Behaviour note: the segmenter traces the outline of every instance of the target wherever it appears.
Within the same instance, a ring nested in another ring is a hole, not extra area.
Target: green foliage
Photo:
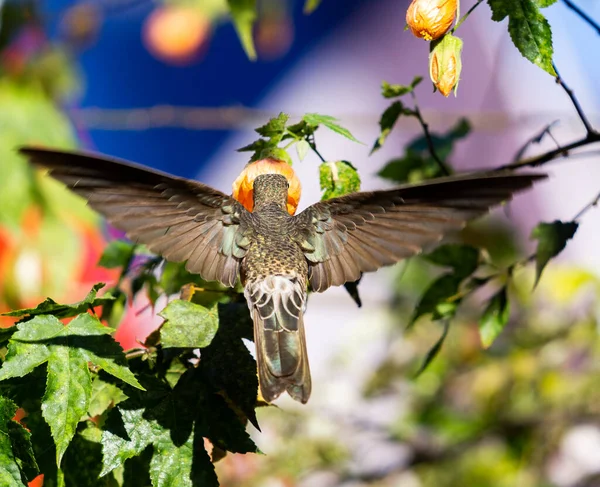
[[[551,223],[540,223],[532,230],[531,238],[538,241],[536,253],[536,277],[535,284],[537,284],[545,267],[550,259],[558,255],[565,248],[567,241],[573,237],[578,227],[578,223],[573,221],[569,222],[564,222],[557,220]]]
[[[556,73],[552,64],[553,50],[551,29],[549,23],[539,10],[538,3],[542,6],[549,6],[552,2],[545,1],[536,2],[536,0],[487,0],[493,12],[492,19],[500,22],[508,16],[509,20],[508,29],[513,43],[524,57],[550,74],[556,77]]]
[[[426,136],[422,135],[417,137],[406,146],[404,156],[390,160],[377,174],[385,179],[399,183],[416,182],[444,175],[441,167],[431,154]],[[444,135],[431,134],[431,141],[437,155],[444,164],[448,165],[449,159],[456,143],[467,136],[471,130],[469,122],[465,119],[461,119]]]
[[[414,89],[423,79],[421,76],[416,76],[412,81],[410,85],[391,84],[383,80],[381,88],[383,98],[393,98],[402,96],[406,94],[412,93]]]
[[[252,31],[257,14],[256,13],[256,0],[227,0],[235,27],[243,47],[249,59],[254,60],[256,59],[256,52],[252,35]]]
[[[361,181],[356,169],[347,161],[323,162],[319,167],[319,178],[321,190],[323,191],[322,200],[328,199],[359,191]]]
[[[0,396],[0,484],[7,487],[21,487],[26,484],[26,481],[32,479],[38,471],[31,444],[29,432],[21,425],[12,419],[17,411],[17,407],[13,402],[6,398]]]
[[[159,314],[165,321],[160,329],[160,336],[161,342],[164,348],[180,347],[195,348],[203,348],[209,345],[217,332],[218,326],[218,318],[216,309],[208,309],[202,306],[188,301],[180,300],[176,300],[169,303]]]
[[[304,6],[304,10],[303,8],[305,14],[310,14],[316,10],[320,4],[322,0],[305,0]]]
[[[510,316],[510,303],[507,296],[507,289],[505,285],[491,298],[479,322],[479,326],[481,341],[484,348],[489,348],[507,324]]]
[[[56,303],[53,299],[48,298],[34,308],[29,308],[11,311],[2,314],[3,316],[22,317],[26,319],[41,315],[52,315],[58,318],[65,318],[74,316],[92,309],[96,307],[101,306],[115,299],[109,292],[99,297],[97,295],[98,291],[104,287],[105,283],[99,283],[94,285],[86,297],[82,301],[67,305]]]
[[[334,117],[313,113],[305,114],[299,122],[288,126],[289,116],[283,112],[276,117],[272,118],[264,125],[254,130],[262,137],[237,151],[240,152],[253,152],[250,162],[270,157],[290,163],[292,162],[286,150],[294,143],[300,160],[304,159],[309,149],[316,151],[314,136],[315,132],[321,125],[353,141],[361,143],[347,129],[339,125]],[[279,144],[284,141],[289,141],[284,148],[280,148]]]

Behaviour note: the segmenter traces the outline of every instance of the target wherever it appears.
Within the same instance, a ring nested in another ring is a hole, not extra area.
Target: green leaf
[[[358,173],[351,163],[345,161],[323,162],[319,167],[319,178],[321,190],[323,191],[322,200],[328,199],[359,191],[361,182]]]
[[[558,0],[535,0],[536,3],[539,7],[544,8],[548,7],[554,4]]]
[[[510,316],[510,304],[507,297],[507,289],[505,285],[502,289],[491,298],[479,322],[479,328],[482,344],[484,348],[489,348],[507,324]]]
[[[218,317],[215,309],[208,309],[203,306],[186,301],[180,300],[173,300],[158,314],[166,320],[160,329],[161,343],[164,348],[180,347],[181,348],[202,348],[208,346],[214,338],[218,328]]]
[[[253,26],[257,16],[256,11],[256,0],[228,0],[228,4],[230,9],[231,14],[236,30],[246,54],[250,60],[256,60],[256,52],[252,35]]]
[[[102,282],[94,285],[89,293],[82,301],[68,305],[60,304],[49,298],[34,308],[30,308],[11,311],[0,315],[7,316],[19,317],[23,316],[32,317],[39,315],[53,315],[59,318],[64,318],[74,316],[114,300],[114,297],[108,293],[98,298],[96,293],[105,286]]]
[[[124,401],[127,397],[119,387],[109,382],[104,381],[97,375],[93,380],[89,407],[87,412],[91,418],[101,415],[111,407]]]
[[[256,372],[256,362],[242,340],[245,330],[235,326],[245,319],[251,327],[250,313],[246,305],[237,303],[219,305],[219,328],[211,344],[202,350],[202,358],[200,367],[214,388],[218,391],[223,391],[233,404],[241,410],[258,429],[258,425],[254,409],[256,405],[258,386],[258,380]],[[237,314],[240,307],[245,316],[241,317]]]
[[[102,325],[97,318],[85,313],[76,318],[65,326],[54,316],[36,316],[30,320],[19,324],[9,343],[9,352],[0,372],[0,379],[21,376],[32,372],[34,368],[48,361],[47,371],[46,390],[42,402],[42,413],[51,430],[56,446],[57,465],[59,464],[75,432],[76,426],[80,419],[88,410],[92,389],[88,362],[102,368],[108,373],[137,388],[143,388],[126,366],[122,350],[114,341],[110,334],[112,330]]]
[[[320,4],[322,0],[305,0],[303,12],[307,15],[312,13],[317,9]]]
[[[263,137],[274,138],[281,137],[285,131],[287,122],[290,116],[282,112],[276,117],[272,118],[264,125],[254,130]]]
[[[134,254],[135,248],[135,244],[122,240],[114,240],[109,243],[105,249],[98,263],[99,266],[106,268],[126,268]]]
[[[350,131],[336,123],[337,119],[331,116],[314,113],[308,113],[304,115],[303,120],[307,122],[310,125],[322,125],[352,141],[360,143],[351,133]]]
[[[538,241],[536,252],[536,277],[534,287],[538,283],[542,273],[549,260],[562,252],[566,245],[567,241],[573,237],[578,227],[578,223],[574,221],[564,222],[557,220],[551,223],[540,223],[532,230],[531,238]]]
[[[77,424],[88,408],[91,391],[91,379],[87,361],[81,355],[78,349],[62,346],[51,346],[48,361],[48,371],[46,391],[42,400],[42,415],[50,427],[56,447],[56,453],[57,465],[59,465],[66,450],[75,433]]]
[[[524,57],[550,74],[556,77],[556,73],[552,65],[553,52],[551,28],[547,20],[540,12],[536,0],[487,0],[493,12],[492,19],[499,22],[508,16],[509,20],[508,29],[513,43]],[[547,0],[539,3],[550,4]]]
[[[0,346],[8,341],[11,337],[13,333],[17,330],[17,326],[9,326],[11,327],[4,328],[0,328]]]
[[[460,300],[447,301],[458,293],[462,278],[452,274],[445,274],[440,277],[431,284],[422,296],[413,313],[409,326],[411,326],[416,322],[418,318],[426,314],[432,313],[435,320],[439,319],[453,317]]]
[[[111,473],[100,481],[99,476],[102,466],[102,447],[101,442],[102,430],[89,421],[84,429],[77,432],[65,454],[61,468],[64,473],[66,486],[89,486],[118,487],[119,485]]]
[[[444,328],[442,334],[436,342],[428,352],[422,364],[417,372],[416,371],[415,377],[417,377],[423,373],[428,367],[438,354],[447,336],[449,330],[450,322],[449,320],[445,320],[443,324]]]
[[[386,98],[393,98],[405,95],[406,94],[411,93],[414,89],[423,79],[421,76],[416,76],[413,80],[410,85],[390,84],[386,81],[383,81],[381,86],[382,96]]]
[[[102,477],[121,465],[128,459],[139,455],[161,435],[163,431],[162,427],[155,421],[147,420],[144,416],[145,408],[133,409],[127,409],[127,402],[110,411],[102,436],[103,466],[100,476]]]
[[[175,447],[167,431],[155,440],[155,453],[152,458],[150,465],[150,475],[153,487],[191,487],[204,484],[193,483],[189,473],[192,471],[193,453],[193,436],[183,445]]]
[[[405,110],[403,105],[400,101],[396,101],[385,110],[382,115],[379,122],[380,128],[380,134],[376,140],[370,154],[372,154],[382,146],[401,114],[403,114]]]
[[[20,466],[17,459],[14,454],[11,438],[12,423],[16,423],[12,419],[18,407],[10,400],[0,396],[0,485],[8,487],[22,487],[25,485]]]
[[[302,139],[303,140],[299,140],[296,144],[296,148],[298,156],[301,162],[304,159],[308,152],[310,148],[310,145],[306,140]]]
[[[446,244],[438,247],[429,254],[424,255],[424,258],[430,262],[442,266],[451,267],[454,271],[454,275],[462,279],[472,274],[478,267],[480,251],[478,249],[466,244]]]

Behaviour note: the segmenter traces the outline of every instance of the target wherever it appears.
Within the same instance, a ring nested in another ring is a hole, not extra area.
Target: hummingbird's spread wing
[[[245,255],[249,241],[244,235],[243,215],[248,212],[235,200],[221,192],[198,182],[176,177],[127,162],[78,152],[67,152],[27,147],[20,149],[20,153],[28,157],[33,164],[49,169],[50,175],[67,185],[70,189],[87,199],[91,207],[104,215],[111,224],[124,231],[131,240],[145,244],[154,252],[174,262],[187,261],[186,267],[190,272],[199,274],[206,280],[217,280],[228,286],[234,286],[237,280],[241,258]]]
[[[530,187],[536,181],[547,176],[536,174],[488,173],[435,179],[421,184],[403,186],[390,190],[355,193],[314,204],[297,216],[300,230],[297,238],[309,263],[309,281],[314,291],[321,292],[331,286],[357,280],[363,272],[372,271],[418,253],[426,246],[440,240],[445,233],[463,227],[466,221],[486,213],[491,207],[509,199],[512,194]]]

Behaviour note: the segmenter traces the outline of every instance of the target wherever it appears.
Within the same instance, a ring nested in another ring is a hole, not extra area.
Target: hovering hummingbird
[[[294,400],[307,403],[311,392],[311,380],[306,347],[303,314],[306,308],[308,286],[317,293],[359,279],[363,272],[370,272],[416,254],[425,247],[440,240],[445,233],[459,229],[469,221],[547,176],[538,174],[485,173],[441,178],[414,185],[405,185],[389,190],[354,193],[313,204],[297,215],[289,210],[290,176],[277,173],[258,174],[251,182],[253,199],[247,207],[232,197],[199,182],[174,176],[128,162],[80,152],[66,152],[25,146],[19,150],[34,164],[49,169],[49,174],[83,197],[115,227],[124,231],[132,241],[145,244],[154,252],[173,262],[187,261],[186,269],[208,281],[215,280],[233,288],[240,277],[253,321],[260,391],[266,401],[271,402],[286,390]]]

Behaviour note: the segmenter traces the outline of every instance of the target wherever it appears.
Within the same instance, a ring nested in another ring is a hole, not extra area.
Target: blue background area
[[[271,85],[317,42],[357,9],[365,0],[345,0],[341,9],[339,1],[325,0],[313,14],[306,16],[302,13],[303,2],[294,2],[295,37],[291,50],[281,59],[273,62],[249,61],[242,49],[232,24],[228,22],[219,24],[213,34],[207,53],[199,64],[183,67],[173,67],[155,59],[141,42],[142,22],[157,4],[144,2],[129,10],[107,16],[96,44],[81,54],[80,61],[85,81],[85,93],[79,107],[122,108],[148,107],[159,104],[212,107],[238,105],[255,108]],[[192,177],[218,148],[228,135],[226,130],[201,131],[169,128],[140,131],[120,131],[90,130],[91,149],[137,162],[183,176]],[[54,0],[48,5],[53,12],[58,12],[73,3]]]

